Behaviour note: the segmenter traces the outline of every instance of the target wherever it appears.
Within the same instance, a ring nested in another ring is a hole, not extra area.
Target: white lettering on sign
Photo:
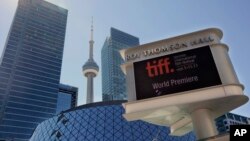
[[[162,53],[171,52],[181,49],[186,48],[190,46],[193,46],[202,44],[212,42],[215,40],[209,36],[209,37],[200,38],[196,39],[190,41],[189,44],[184,42],[182,43],[177,43],[169,45],[166,45],[151,49],[145,50],[144,51],[135,53],[127,54],[125,58],[125,61],[129,61],[137,59],[139,59],[142,55],[148,57],[146,56],[150,56]]]
[[[161,47],[148,50],[145,50],[144,52],[144,56],[150,56],[156,54],[158,54],[164,52],[170,52],[175,50],[179,50],[179,49],[188,47],[189,46],[185,43],[180,43],[182,44],[177,43],[176,44],[168,46],[163,46]]]

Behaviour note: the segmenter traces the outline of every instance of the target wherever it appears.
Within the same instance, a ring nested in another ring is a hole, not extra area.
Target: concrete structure
[[[38,125],[31,138],[30,141],[195,141],[195,136],[193,132],[187,134],[180,137],[169,136],[170,130],[168,127],[154,125],[140,120],[136,121],[129,122],[125,120],[122,116],[124,110],[121,104],[127,101],[110,101],[106,102],[100,102],[83,105],[75,108],[70,109],[45,121]]]
[[[59,90],[58,94],[57,103],[56,114],[58,114],[63,111],[73,108],[77,106],[78,94],[78,88],[76,87],[71,86],[63,84],[60,83],[59,86]]]
[[[99,68],[95,61],[94,62],[93,53],[93,46],[94,42],[93,37],[93,20],[92,18],[91,32],[89,44],[89,57],[88,61],[84,64],[82,68],[83,74],[86,78],[87,76],[87,96],[86,103],[89,104],[87,103],[92,103],[94,100],[94,88],[93,90],[94,77],[98,74]]]
[[[111,36],[106,39],[102,48],[101,54],[102,68],[102,95],[103,101],[120,100],[125,100],[127,99],[127,95],[126,84],[125,76],[120,67],[120,65],[125,62],[124,61],[121,57],[119,53],[119,50],[132,47],[139,45],[139,39],[136,37],[111,27],[110,31],[110,35]]]
[[[55,115],[58,92],[58,87],[60,79],[65,36],[68,11],[65,9],[43,0],[19,0],[17,8],[7,39],[1,59],[0,74],[0,140],[28,140],[36,126],[41,122]]]
[[[125,112],[124,116],[128,121],[141,120],[160,125],[170,126],[172,135],[182,135],[194,130],[198,139],[204,139],[218,135],[215,126],[214,119],[229,111],[230,111],[242,105],[248,101],[248,97],[243,94],[243,86],[239,81],[235,72],[228,53],[228,46],[220,42],[223,34],[221,30],[213,28],[203,30],[187,34],[142,45],[132,48],[122,50],[121,54],[126,63],[122,65],[124,73],[126,74],[128,95],[128,103],[124,103]]]

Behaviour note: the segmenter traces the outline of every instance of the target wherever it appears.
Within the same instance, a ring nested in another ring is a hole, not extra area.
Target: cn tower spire
[[[92,42],[93,40],[93,18],[92,16],[91,23],[91,35],[90,38]]]
[[[94,43],[93,36],[93,18],[92,16],[91,24],[91,28],[90,39],[89,43],[90,47],[89,54],[89,59],[93,60],[93,47]]]
[[[87,76],[87,95],[86,104],[91,103],[94,101],[94,87],[93,83],[94,81],[94,77],[96,77],[99,71],[99,67],[98,66],[94,60],[93,55],[94,40],[93,39],[93,18],[92,16],[91,25],[91,29],[89,45],[89,57],[88,61],[84,64],[82,68],[83,74],[86,78]]]

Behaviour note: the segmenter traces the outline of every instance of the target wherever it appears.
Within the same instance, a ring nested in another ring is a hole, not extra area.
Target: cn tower
[[[86,78],[87,76],[87,95],[86,104],[91,103],[93,102],[94,98],[94,94],[93,94],[94,92],[93,87],[94,77],[96,77],[98,73],[99,69],[98,65],[96,63],[93,58],[93,46],[94,42],[93,37],[93,19],[92,17],[91,32],[89,44],[89,57],[88,61],[84,64],[82,68],[83,74]]]

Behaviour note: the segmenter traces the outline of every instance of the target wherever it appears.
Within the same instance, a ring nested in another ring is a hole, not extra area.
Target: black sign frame
[[[192,90],[213,86],[222,84],[211,50],[210,46],[204,46],[197,48],[193,49],[162,56],[133,63],[134,69],[135,82],[136,94],[137,100],[144,99],[177,93]]]

